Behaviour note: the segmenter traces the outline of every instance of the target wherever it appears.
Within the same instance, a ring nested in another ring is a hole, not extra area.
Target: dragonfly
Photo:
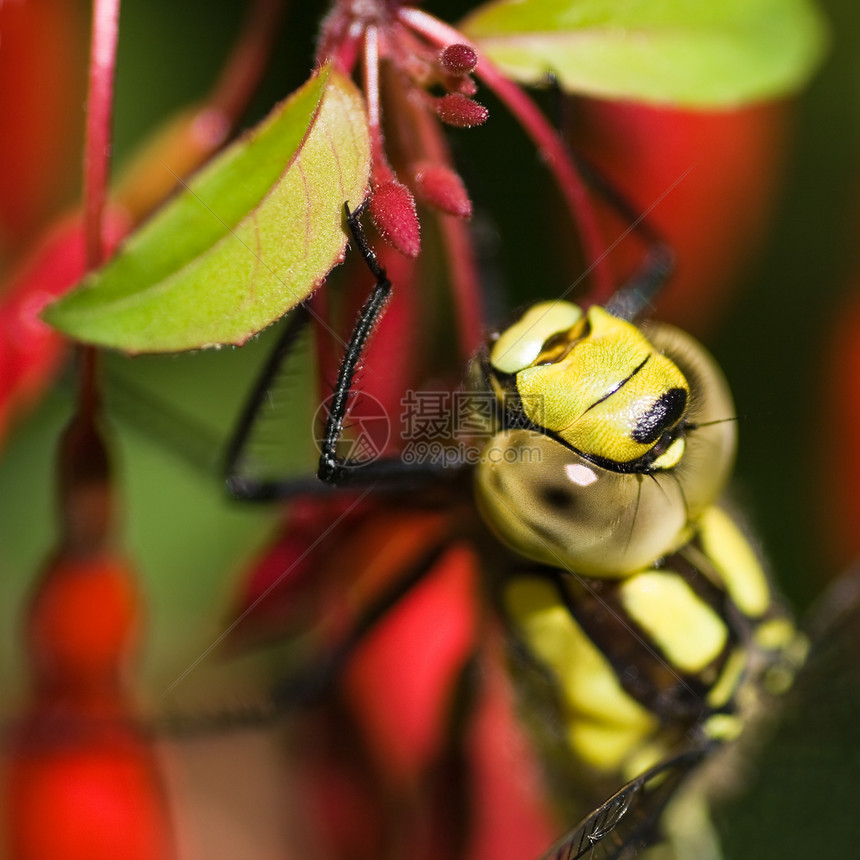
[[[347,343],[320,437],[320,473],[312,480],[258,478],[247,465],[273,376],[295,350],[312,310],[305,305],[289,323],[227,449],[227,483],[234,496],[255,501],[316,498],[323,516],[316,523],[322,543],[343,541],[340,577],[366,579],[368,571],[350,555],[370,522],[379,531],[441,523],[361,604],[350,629],[323,630],[321,656],[311,656],[273,690],[271,709],[247,714],[247,721],[319,703],[348,673],[364,643],[439,566],[452,543],[473,543],[485,585],[481,596],[504,621],[513,673],[522,702],[542,701],[540,720],[523,704],[519,712],[545,762],[546,782],[563,823],[579,821],[546,852],[546,858],[630,856],[656,839],[680,798],[698,793],[701,772],[791,680],[805,647],[733,516],[715,503],[729,476],[734,449],[734,407],[719,369],[699,345],[679,331],[644,320],[645,310],[666,271],[659,249],[639,282],[620,289],[606,307],[580,307],[564,300],[534,305],[492,335],[469,368],[463,389],[444,392],[466,426],[465,450],[453,444],[388,453],[355,432],[367,423],[359,408],[363,388],[356,379],[374,329],[384,321],[393,286],[364,235],[356,212],[346,218],[376,284]],[[654,592],[673,609],[669,624],[647,600]],[[686,635],[661,636],[677,619],[691,618]],[[242,722],[228,714],[212,723],[217,728]]]
[[[803,642],[753,558],[746,569],[767,595],[760,614],[737,613],[725,624],[731,638],[745,641],[742,656],[760,665],[741,672],[724,705],[707,703],[707,684],[694,683],[644,635],[633,643],[679,689],[664,699],[682,712],[676,725],[649,750],[645,731],[627,747],[629,763],[599,767],[558,730],[573,723],[561,687],[558,655],[546,651],[520,595],[542,601],[570,627],[583,615],[581,579],[596,589],[586,597],[597,611],[617,620],[605,595],[627,576],[603,581],[591,565],[609,562],[602,549],[588,562],[551,553],[564,538],[529,547],[503,500],[524,500],[543,488],[543,458],[524,472],[508,471],[505,455],[494,465],[489,450],[508,451],[523,434],[537,434],[541,446],[575,449],[547,432],[544,400],[519,389],[516,379],[523,370],[561,366],[604,325],[616,326],[619,342],[632,350],[642,339],[669,355],[689,387],[688,404],[710,404],[711,412],[672,419],[672,393],[659,408],[669,424],[651,461],[640,460],[641,468],[612,469],[607,453],[577,452],[583,459],[564,463],[566,472],[584,476],[580,466],[619,482],[635,480],[656,491],[657,505],[668,504],[669,493],[658,482],[665,479],[682,497],[680,528],[666,530],[677,544],[637,567],[660,574],[683,562],[688,577],[705,576],[711,586],[721,579],[713,546],[702,549],[715,508],[711,500],[692,507],[697,481],[705,481],[704,497],[716,496],[729,473],[734,432],[734,408],[718,368],[688,336],[641,319],[653,283],[622,290],[607,308],[579,308],[564,301],[531,307],[490,337],[470,369],[462,398],[472,443],[467,456],[428,463],[407,462],[402,455],[357,463],[343,454],[359,426],[350,413],[362,394],[355,378],[367,341],[363,334],[385,315],[385,295],[393,290],[354,217],[350,218],[356,241],[377,281],[347,350],[339,381],[319,441],[327,461],[325,479],[261,482],[247,471],[250,441],[266,402],[255,396],[228,449],[227,468],[233,492],[259,501],[313,495],[331,522],[348,510],[336,539],[318,544],[341,574],[335,587],[366,574],[360,552],[362,532],[374,526],[379,540],[395,543],[391,530],[425,526],[433,515],[443,526],[399,555],[400,567],[366,600],[351,629],[324,639],[321,657],[300,649],[299,667],[275,687],[269,709],[249,708],[247,723],[318,705],[348,672],[363,644],[434,573],[452,542],[469,540],[485,579],[484,599],[505,621],[509,663],[523,704],[519,715],[546,761],[546,791],[558,805],[556,834],[580,818],[544,855],[548,858],[633,856],[658,837],[661,821],[680,818],[672,810],[685,796],[698,795],[702,773],[726,754],[745,719],[733,720],[732,708],[751,691],[766,711],[802,661]],[[623,569],[627,553],[636,553],[636,531],[622,523],[623,542],[610,543],[612,572]],[[302,312],[288,325],[272,367],[295,351],[303,327]],[[195,714],[191,732],[223,731],[243,721],[227,712],[208,722]],[[643,509],[644,497],[626,501],[613,488],[596,510]],[[609,679],[639,668],[629,652],[612,662]],[[671,477],[674,470],[696,462],[698,445],[709,453],[685,478]],[[509,485],[503,494],[493,490],[492,465],[500,466]],[[723,511],[723,524],[748,552],[749,543]],[[541,701],[545,723],[535,725],[530,702]],[[670,371],[670,391],[685,388]],[[313,525],[323,537],[325,520],[315,519]],[[677,454],[679,438],[683,449],[677,464],[668,465]],[[271,379],[257,386],[265,394]],[[671,358],[679,348],[685,360]],[[362,505],[350,508],[366,492]]]
[[[476,492],[483,519],[471,518],[463,524],[474,530],[484,528],[487,534],[486,566],[491,569],[496,558],[501,561],[510,556],[521,563],[513,568],[499,564],[499,610],[508,620],[510,636],[518,641],[524,670],[532,670],[533,676],[551,679],[550,685],[561,697],[567,695],[558,667],[558,655],[546,650],[532,628],[530,616],[519,612],[527,601],[520,600],[522,587],[548,599],[551,609],[564,609],[575,624],[580,614],[591,615],[582,608],[582,594],[570,593],[569,583],[559,572],[573,574],[579,566],[586,572],[579,576],[601,577],[587,568],[594,562],[564,557],[560,559],[551,550],[560,544],[557,527],[552,540],[542,546],[517,531],[519,519],[506,510],[505,499],[520,500],[535,488],[529,479],[503,492],[493,486],[493,477],[476,478]],[[570,442],[558,429],[550,431],[542,413],[544,384],[538,381],[537,398],[525,395],[519,390],[519,382],[533,366],[508,365],[503,351],[488,346],[483,367],[475,371],[474,390],[470,387],[470,400],[476,401],[476,412],[480,407],[477,402],[490,403],[493,408],[485,426],[479,428],[476,434],[487,433],[495,440],[500,434],[517,432],[536,433],[584,456],[585,462],[565,463],[565,467],[577,467],[574,473],[584,480],[588,471],[596,475],[592,466],[623,475],[647,475],[657,484],[657,473],[669,472],[688,456],[687,448],[695,439],[703,437],[700,431],[710,422],[690,421],[683,417],[674,420],[675,414],[685,412],[680,402],[692,397],[694,386],[686,395],[683,384],[674,385],[663,392],[664,398],[659,405],[652,405],[643,419],[644,424],[635,428],[632,434],[647,437],[657,428],[662,433],[655,444],[653,460],[643,459],[638,466],[627,471],[617,468],[619,462],[614,447],[609,452],[596,453],[580,441]],[[652,838],[652,830],[665,802],[669,803],[677,785],[675,781],[683,778],[705,759],[721,741],[720,732],[731,734],[735,730],[730,719],[721,721],[712,718],[734,716],[719,710],[725,706],[708,702],[713,712],[707,720],[700,714],[688,717],[692,721],[684,730],[684,738],[693,747],[644,770],[641,759],[632,764],[627,759],[644,752],[645,762],[663,754],[661,746],[672,747],[675,739],[671,737],[655,739],[656,750],[646,748],[647,732],[641,734],[625,747],[623,771],[637,773],[628,783],[600,806],[550,851],[556,856],[583,856],[587,853],[607,854],[613,844],[620,851],[632,850]],[[349,485],[359,488],[371,480],[374,497],[389,485],[392,499],[415,504],[411,495],[414,487],[428,493],[435,488],[441,498],[450,498],[451,482],[462,476],[461,484],[470,481],[470,476],[491,475],[494,471],[482,459],[478,465],[456,460],[447,464],[443,474],[439,470],[418,468],[402,469],[403,458],[376,463],[369,472],[362,461],[352,461],[338,453],[346,437],[345,427],[351,410],[343,405],[355,391],[354,368],[350,370],[351,356],[359,362],[364,349],[360,328],[355,330],[329,415],[342,415],[333,422],[330,416],[323,440],[323,463],[320,476],[327,483],[339,488]],[[419,583],[440,558],[435,551],[428,551],[425,557],[417,559],[400,587],[372,605],[370,611],[363,616],[354,633],[342,638],[325,659],[313,666],[314,672],[306,672],[281,685],[277,696],[283,703],[315,699],[320,688],[344,670],[363,637],[369,635],[376,622],[396,603],[401,591]],[[721,622],[729,635],[741,640],[743,631],[752,632],[766,641],[759,644],[768,674],[780,674],[771,671],[787,662],[791,648],[799,639],[793,638],[793,631],[774,600],[768,601],[765,611],[758,614],[749,628],[730,624],[717,613],[717,630]],[[592,336],[572,333],[584,317],[583,331],[598,329],[601,322],[596,311],[560,305],[559,310],[564,320],[560,328],[554,328],[540,343],[541,353],[551,339],[566,333],[571,343],[560,347],[571,355],[574,350],[572,343]],[[683,490],[685,519],[683,528],[670,528],[675,540],[671,550],[689,563],[690,545],[697,538],[706,543],[710,524],[704,524],[705,512],[692,514],[686,498],[686,484],[678,483]],[[567,739],[568,753],[581,764],[586,763],[595,771],[621,769],[606,763],[605,752],[585,744],[580,737]],[[627,531],[628,538],[622,547],[614,546],[616,555],[611,567],[620,576],[627,574],[625,556],[639,546],[634,540],[635,522]],[[388,279],[377,267],[376,309],[370,306],[362,316],[368,329],[373,327],[385,300],[383,285]],[[697,573],[713,584],[720,572],[712,551],[703,550],[710,576],[695,566],[692,576]],[[565,712],[566,701],[554,702],[564,728],[582,728],[586,722],[594,722],[592,713],[589,720],[572,720]],[[628,322],[638,321],[638,315],[613,306],[608,314]],[[294,482],[290,486],[270,492],[272,496],[304,493],[305,489]],[[636,690],[630,690],[622,683],[622,690],[635,703],[642,695],[643,686],[629,682]],[[231,475],[231,486],[239,495],[247,492],[242,476]],[[679,671],[680,662],[663,656],[662,667],[674,671],[675,676],[686,674]],[[532,325],[522,321],[511,328],[516,329],[515,340],[528,339],[524,330]],[[728,675],[726,685],[733,695],[742,688],[741,681]],[[630,329],[621,328],[618,340],[630,344],[635,338]],[[619,387],[629,390],[630,380],[642,374],[637,365]],[[702,609],[712,608],[708,602],[697,597],[690,605]],[[680,698],[694,686],[681,677]],[[624,654],[625,672],[640,669]],[[504,550],[489,550],[490,538],[497,538]],[[613,558],[605,546],[594,553],[602,559]],[[760,625],[778,622],[767,627],[769,635],[759,634]],[[505,376],[514,376],[514,388],[507,387]],[[655,572],[662,574],[666,568],[653,561]],[[519,406],[508,404],[508,394],[519,400]],[[610,601],[601,594],[600,606],[606,609]],[[555,316],[548,308],[537,311],[539,315]],[[374,270],[373,258],[364,244],[365,254]],[[671,430],[682,423],[684,428],[674,437]],[[592,632],[579,623],[580,628],[595,642]],[[781,631],[782,639],[772,640],[774,630]],[[663,651],[668,643],[657,642],[657,652]],[[638,497],[633,506],[636,511],[643,510]],[[489,452],[499,448],[481,448],[488,460]],[[740,655],[752,661],[751,650]],[[593,411],[599,404],[591,402],[587,411]],[[554,504],[559,504],[563,497],[556,494]],[[669,547],[658,555],[665,560]],[[500,466],[511,466],[503,456]],[[517,481],[517,474],[507,471],[508,476]],[[611,680],[613,675],[606,671],[602,677]],[[612,507],[601,503],[599,507],[604,511]],[[646,537],[654,537],[654,531],[649,529]],[[510,329],[499,333],[500,341]],[[564,363],[566,356],[560,356],[557,363]],[[729,596],[734,600],[738,597],[729,590]],[[752,577],[762,582],[757,572]],[[478,421],[484,420],[484,416],[476,415]],[[553,500],[548,496],[543,501],[548,503]],[[712,506],[706,505],[704,510],[710,511]],[[772,613],[776,617],[761,618]],[[506,446],[512,438],[505,437]],[[651,558],[652,550],[644,553]],[[497,483],[503,480],[497,473]],[[487,399],[479,395],[493,395]],[[355,240],[362,244],[358,234]],[[361,471],[361,477],[353,477]]]
[[[375,283],[346,346],[319,440],[320,458],[316,480],[260,477],[254,471],[252,440],[266,407],[265,393],[306,327],[311,311],[302,307],[286,328],[227,448],[227,484],[234,497],[255,501],[317,496],[330,521],[323,537],[333,543],[343,522],[346,547],[354,543],[346,526],[375,519],[383,530],[446,514],[399,571],[390,572],[351,617],[351,628],[325,633],[322,653],[275,686],[273,712],[315,702],[333,687],[375,628],[435,571],[452,545],[468,539],[478,550],[486,597],[504,620],[511,667],[521,703],[542,702],[539,718],[523,703],[519,709],[544,763],[544,777],[562,818],[578,822],[545,852],[544,858],[629,857],[664,838],[677,844],[678,856],[705,856],[714,846],[684,828],[683,798],[703,793],[703,773],[789,685],[804,659],[807,639],[798,631],[734,516],[717,501],[729,477],[735,449],[734,409],[727,384],[715,362],[699,344],[678,329],[641,319],[666,269],[658,254],[632,284],[619,290],[606,307],[581,307],[564,300],[535,304],[490,338],[469,367],[465,385],[444,402],[457,405],[465,447],[403,449],[393,455],[360,439],[368,417],[356,420],[352,411],[361,396],[356,380],[368,344],[394,288],[364,234],[359,213],[346,211],[350,230]],[[345,575],[362,579],[361,556],[357,550]]]

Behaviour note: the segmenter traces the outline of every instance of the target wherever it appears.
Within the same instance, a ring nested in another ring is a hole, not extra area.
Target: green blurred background
[[[741,442],[735,490],[787,595],[802,614],[837,572],[821,526],[830,513],[821,474],[841,468],[839,451],[828,451],[822,399],[831,337],[847,298],[856,288],[857,170],[860,153],[860,6],[847,0],[820,3],[831,23],[833,45],[824,66],[796,105],[796,127],[774,223],[727,315],[714,324],[708,343],[725,370],[738,402]],[[145,655],[147,690],[157,709],[161,693],[218,637],[237,585],[236,574],[278,525],[278,511],[226,502],[216,474],[186,463],[157,440],[160,408],[154,401],[130,418],[117,408],[116,421],[128,545],[142,572],[150,603]],[[860,816],[853,808],[860,796],[860,686],[847,663],[820,670],[810,705],[793,713],[758,768],[750,790],[723,818],[728,857],[853,856],[860,841]],[[242,2],[128,0],[123,4],[116,109],[116,159],[119,164],[165,115],[207,92],[241,20]],[[488,127],[456,135],[470,185],[483,222],[492,228],[486,251],[514,306],[531,298],[553,296],[572,276],[556,245],[558,232],[546,227],[558,209],[533,151],[503,110],[495,109]],[[0,651],[4,712],[10,713],[19,694],[21,655],[17,625],[25,590],[51,546],[53,453],[58,431],[70,406],[67,383],[12,435],[0,465]],[[200,441],[201,462],[212,464],[272,333],[245,348],[190,356],[111,360],[111,372],[136,384],[207,430],[189,432]],[[248,115],[251,122],[307,78],[320,5],[292,4],[266,82]],[[461,2],[428,3],[439,16],[454,21],[469,7]],[[294,445],[305,439],[296,461],[314,462],[303,427]],[[737,207],[744,208],[744,187],[736,188]],[[513,159],[523,170],[506,170]]]

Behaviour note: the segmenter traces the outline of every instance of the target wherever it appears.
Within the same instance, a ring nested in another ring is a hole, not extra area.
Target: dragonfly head
[[[495,394],[499,418],[497,431],[485,449],[476,476],[478,503],[492,528],[519,552],[540,562],[601,576],[623,576],[671,551],[686,534],[686,524],[717,498],[729,475],[736,446],[734,410],[725,380],[712,358],[692,338],[672,327],[655,324],[641,328],[596,306],[585,310],[566,302],[536,304],[490,343],[483,365],[483,384]]]

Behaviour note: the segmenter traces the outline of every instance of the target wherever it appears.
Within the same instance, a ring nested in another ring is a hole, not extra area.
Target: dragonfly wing
[[[711,745],[702,745],[682,752],[663,761],[629,782],[597,808],[553,845],[540,860],[578,860],[582,858],[599,858],[603,860],[625,860],[636,856],[641,849],[655,842],[656,829],[663,811],[687,776],[711,750]]]

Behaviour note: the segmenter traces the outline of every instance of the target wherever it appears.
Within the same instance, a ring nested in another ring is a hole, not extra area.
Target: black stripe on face
[[[642,444],[653,444],[660,438],[665,431],[675,425],[682,417],[686,409],[687,401],[687,392],[680,388],[673,388],[664,392],[638,420],[630,436],[636,442]]]

